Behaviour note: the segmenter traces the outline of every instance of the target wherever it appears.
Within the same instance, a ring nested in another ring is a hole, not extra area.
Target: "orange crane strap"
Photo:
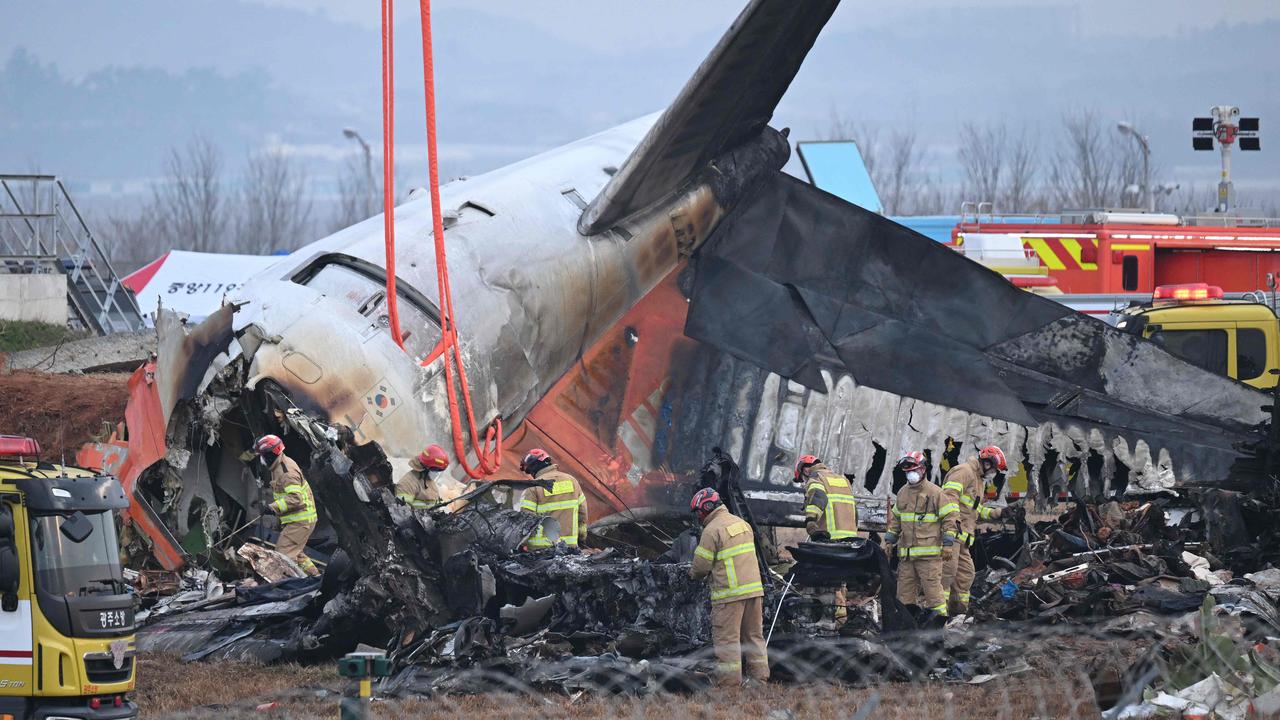
[[[433,234],[438,284],[441,339],[436,347],[422,363],[428,365],[443,356],[444,369],[454,450],[459,462],[469,477],[478,479],[492,474],[500,468],[503,442],[501,417],[497,418],[486,428],[483,441],[478,430],[456,325],[450,285],[441,208],[437,147],[433,53],[429,0],[420,0],[426,125],[428,148],[429,185],[433,224]],[[393,95],[392,0],[382,0],[383,53],[382,57],[384,153],[384,226],[386,246],[388,312],[393,339],[403,348],[395,290],[393,159],[394,148]],[[467,428],[477,461],[474,467],[467,462],[462,423],[462,413],[465,406]]]

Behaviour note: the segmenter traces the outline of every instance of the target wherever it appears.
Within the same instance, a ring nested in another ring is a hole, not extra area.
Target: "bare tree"
[[[1064,120],[1065,138],[1050,166],[1049,189],[1057,206],[1064,208],[1080,208],[1103,207],[1120,203],[1126,177],[1131,174],[1128,167],[1130,155],[1117,148],[1117,138],[1106,130],[1095,112],[1087,110]]]
[[[1004,190],[1003,184],[1007,158],[1007,130],[1004,125],[981,127],[966,122],[961,128],[958,157],[965,174],[965,178],[962,193],[966,199],[977,201],[989,201],[995,203],[1000,200]]]
[[[380,164],[370,160],[367,164],[363,154],[354,154],[347,157],[338,180],[338,203],[330,223],[330,231],[336,231],[353,225],[377,214],[381,197]]]
[[[877,179],[877,185],[884,188],[882,198],[886,214],[892,215],[905,214],[910,211],[912,202],[923,184],[920,168],[923,163],[923,150],[919,145],[915,128],[903,128],[893,132],[884,154],[884,162],[878,165],[883,184]]]
[[[349,156],[338,179],[338,203],[328,225],[329,232],[336,232],[381,213],[383,206],[382,162],[376,158],[371,159],[367,165],[363,155],[354,154]],[[395,193],[394,204],[398,206],[406,200],[411,189],[402,165],[395,168]]]
[[[1003,194],[998,201],[1004,212],[1026,212],[1036,210],[1043,210],[1042,201],[1036,197],[1039,168],[1039,160],[1035,144],[1025,131],[1009,141],[1006,147],[1006,168]]]
[[[173,247],[198,251],[213,252],[223,249],[228,223],[227,210],[221,181],[222,163],[220,153],[209,141],[201,137],[194,137],[184,149],[171,149],[166,165],[166,177],[153,187],[151,210],[154,214],[158,234]]]
[[[914,192],[910,206],[903,214],[926,215],[936,215],[954,212],[960,203],[955,186],[942,183],[933,178],[925,178]]]
[[[227,249],[263,253],[294,249],[310,239],[312,201],[307,193],[305,173],[294,164],[290,157],[279,151],[274,150],[249,154],[235,223],[236,231],[233,240],[227,244]]]
[[[94,225],[103,247],[115,270],[122,274],[131,273],[170,249],[161,245],[154,214],[150,212],[149,204],[142,207],[128,209],[117,207]]]

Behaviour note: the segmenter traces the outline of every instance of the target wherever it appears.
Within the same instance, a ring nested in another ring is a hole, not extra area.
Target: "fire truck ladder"
[[[145,325],[135,297],[123,284],[62,183],[56,176],[0,174],[0,274],[36,274],[59,273],[67,275],[68,325],[76,329],[89,330],[99,335],[140,329]]]

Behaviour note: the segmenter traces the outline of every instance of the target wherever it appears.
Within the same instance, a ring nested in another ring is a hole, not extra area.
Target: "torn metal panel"
[[[1238,455],[1237,442],[1256,433],[1265,396],[1250,388],[1182,362],[1146,342],[1009,285],[1002,277],[896,224],[780,174],[759,186],[759,194],[730,214],[699,257],[687,333],[823,393],[830,392],[823,370],[849,372],[862,384],[1030,427],[1050,420],[1084,437],[1096,429],[1113,441],[1124,439],[1127,453],[1156,466],[1158,474],[1185,482],[1217,483],[1227,478]]]

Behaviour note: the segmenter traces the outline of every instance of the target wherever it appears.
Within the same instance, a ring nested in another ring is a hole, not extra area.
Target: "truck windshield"
[[[94,529],[81,543],[74,542],[59,530],[59,526],[67,517],[60,515],[32,515],[31,528],[34,564],[37,584],[47,593],[63,596],[102,593],[113,594],[119,592],[122,579],[119,562],[115,524],[111,511],[84,514]]]

